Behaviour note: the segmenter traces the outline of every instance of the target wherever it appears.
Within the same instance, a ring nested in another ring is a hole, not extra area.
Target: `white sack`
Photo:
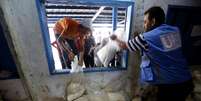
[[[79,57],[75,56],[73,61],[71,63],[71,69],[70,73],[74,73],[83,72],[83,70],[82,66],[78,65],[78,58]]]
[[[109,63],[114,57],[116,53],[116,52],[120,50],[120,48],[117,42],[112,40],[109,40],[109,42],[97,52],[97,55],[100,61],[103,65],[105,67],[106,67],[110,64]]]

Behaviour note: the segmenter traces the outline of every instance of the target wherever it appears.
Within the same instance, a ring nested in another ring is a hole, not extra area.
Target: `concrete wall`
[[[137,29],[134,31],[143,31],[143,15],[145,11],[149,8],[153,6],[159,6],[163,8],[165,12],[166,13],[167,13],[168,5],[176,5],[191,6],[201,6],[201,0],[135,0],[136,2],[136,10],[135,14],[136,12],[135,19],[135,27],[133,28]]]
[[[6,80],[0,81],[0,87],[1,99],[5,99],[3,101],[5,100],[10,101],[29,101],[30,99],[26,93],[25,91],[22,83],[21,80],[17,79],[14,79],[10,80]]]
[[[0,7],[2,8],[6,22],[10,31],[11,37],[14,45],[14,49],[18,55],[15,57],[19,60],[18,69],[22,70],[23,75],[22,80],[27,84],[22,86],[21,80],[8,80],[0,81],[0,89],[6,91],[5,96],[12,101],[16,100],[21,101],[33,100],[34,101],[64,101],[67,95],[69,100],[76,99],[75,101],[103,101],[102,99],[105,98],[104,101],[126,101],[130,101],[134,95],[137,88],[138,72],[139,59],[137,54],[131,53],[129,55],[129,66],[127,71],[103,72],[99,72],[71,75],[72,74],[56,75],[50,75],[49,73],[47,61],[45,54],[45,50],[43,42],[42,33],[40,26],[35,0],[0,0]],[[135,15],[134,17],[135,21],[133,26],[134,30],[132,31],[142,31],[143,15],[144,10],[153,5],[161,5],[166,10],[168,4],[191,5],[196,5],[196,7],[201,0],[140,0],[136,0]],[[17,85],[12,87],[10,84]],[[24,91],[23,88],[29,89]],[[78,89],[73,89],[76,87]]]

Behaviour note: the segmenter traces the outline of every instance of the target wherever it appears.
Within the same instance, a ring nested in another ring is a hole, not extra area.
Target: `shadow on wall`
[[[5,35],[10,33],[5,33],[8,31],[5,31],[6,25],[4,22],[6,20],[1,20],[0,23],[0,50],[1,48],[0,57],[0,80],[5,79],[10,79],[19,78],[19,76],[17,70],[16,65],[12,56],[11,52],[9,48],[8,42]],[[2,11],[1,13],[1,8],[0,11],[0,19],[4,19],[3,16]]]

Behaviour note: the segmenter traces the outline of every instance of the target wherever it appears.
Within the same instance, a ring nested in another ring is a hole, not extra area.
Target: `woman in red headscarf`
[[[83,59],[85,38],[87,35],[91,33],[91,29],[81,24],[75,20],[65,17],[56,22],[54,28],[53,28],[55,35],[57,38],[56,42],[53,43],[53,46],[57,47],[58,51],[59,50],[60,55],[65,65],[67,60],[72,61],[74,57],[74,53],[73,53],[72,49],[69,44],[66,40],[73,40],[76,47],[79,53],[79,58],[78,65],[82,66],[83,64]],[[67,57],[63,57],[64,53],[68,54],[67,55]],[[68,56],[68,60],[67,58]]]

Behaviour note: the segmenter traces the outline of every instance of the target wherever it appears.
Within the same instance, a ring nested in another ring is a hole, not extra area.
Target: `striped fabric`
[[[131,51],[144,51],[142,50],[147,51],[148,51],[148,45],[144,38],[142,34],[140,34],[138,35],[132,39],[129,40],[127,44],[127,46],[130,52]]]

